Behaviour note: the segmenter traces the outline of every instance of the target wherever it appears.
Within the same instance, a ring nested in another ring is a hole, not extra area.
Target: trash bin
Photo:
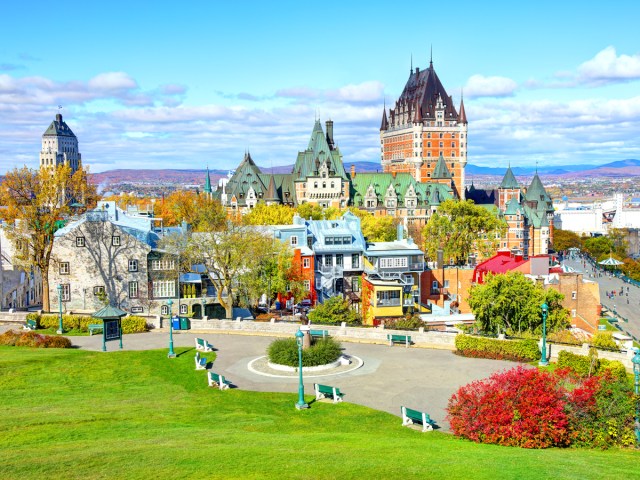
[[[190,319],[187,317],[181,317],[179,318],[180,322],[180,327],[178,327],[182,330],[189,330],[190,328]]]
[[[181,329],[180,324],[180,319],[177,317],[173,317],[171,321],[172,323],[172,328],[175,330],[179,330]]]

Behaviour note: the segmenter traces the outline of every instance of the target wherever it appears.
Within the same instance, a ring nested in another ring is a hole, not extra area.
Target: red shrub
[[[448,412],[448,419],[454,434],[482,443],[491,443],[528,448],[543,448],[552,446],[567,445],[569,441],[568,418],[565,412],[565,390],[558,387],[557,381],[552,374],[521,366],[508,371],[494,374],[488,379],[474,382],[461,388],[449,399]]]
[[[45,348],[71,348],[72,344],[68,338],[60,336],[46,336],[42,346]]]
[[[20,337],[20,333],[13,330],[9,330],[4,333],[0,335],[0,345],[11,346],[15,346],[16,343]]]
[[[15,346],[40,347],[44,345],[45,336],[32,331],[30,332],[26,332],[21,334],[20,338],[16,341]]]

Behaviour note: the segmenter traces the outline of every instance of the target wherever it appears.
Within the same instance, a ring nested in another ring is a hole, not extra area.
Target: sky
[[[15,167],[37,167],[42,135],[59,110],[78,138],[84,164],[94,173],[119,168],[234,169],[248,150],[258,165],[265,167],[294,164],[298,151],[305,149],[316,118],[334,120],[334,138],[346,161],[380,161],[379,127],[384,104],[393,105],[408,79],[410,67],[428,68],[431,48],[435,71],[457,106],[463,93],[469,126],[468,163],[486,166],[597,164],[640,156],[640,35],[637,30],[640,2],[619,1],[608,4],[592,1],[481,2],[385,1],[261,2],[257,1],[121,2],[58,1],[6,2],[0,17],[0,175]]]

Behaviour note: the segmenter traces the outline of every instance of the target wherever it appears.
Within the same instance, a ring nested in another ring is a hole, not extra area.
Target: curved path
[[[398,346],[391,347],[384,345],[342,342],[346,354],[359,356],[365,364],[359,369],[346,373],[304,380],[306,394],[312,393],[314,382],[332,385],[340,388],[345,394],[345,401],[400,415],[400,405],[428,412],[442,429],[448,430],[445,409],[449,398],[459,387],[475,380],[487,377],[494,372],[515,366],[512,362],[459,357],[450,351]],[[224,375],[239,389],[267,392],[291,392],[293,405],[297,391],[297,378],[273,378],[252,373],[247,366],[250,361],[265,354],[267,346],[273,341],[274,337],[210,333],[174,332],[174,347],[194,347],[194,337],[206,338],[216,349],[216,358],[212,369]],[[125,350],[142,350],[168,347],[168,331],[157,330],[149,333],[124,335],[123,346]],[[69,337],[75,346],[90,350],[102,350],[101,335]],[[109,342],[107,346],[108,351],[117,350],[117,342]]]

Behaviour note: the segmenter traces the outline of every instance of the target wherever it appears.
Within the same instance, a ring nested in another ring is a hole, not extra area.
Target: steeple
[[[430,51],[430,67],[428,68],[433,69],[432,53],[433,49],[431,44]]]
[[[206,171],[206,176],[204,188],[204,192],[210,194],[212,193],[211,183],[208,165]]]
[[[386,131],[388,128],[388,122],[386,112],[386,101],[383,108],[383,114],[380,129],[382,131]]]
[[[464,106],[464,102],[461,94],[461,101],[460,106],[458,119],[458,123],[464,124],[468,124],[468,123]]]

